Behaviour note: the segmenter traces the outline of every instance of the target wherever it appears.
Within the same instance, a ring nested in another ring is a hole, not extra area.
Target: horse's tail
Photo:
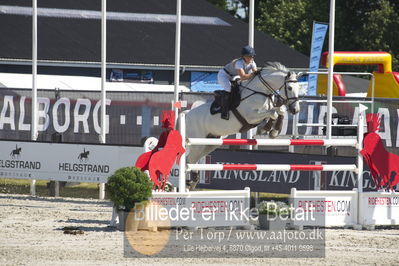
[[[192,105],[191,108],[192,109],[193,109],[197,107],[206,103],[207,102],[200,100],[195,101]],[[186,115],[188,112],[187,110]]]

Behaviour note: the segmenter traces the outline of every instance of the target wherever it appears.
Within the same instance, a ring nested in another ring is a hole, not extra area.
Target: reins
[[[298,97],[288,97],[287,88],[287,83],[294,82],[299,82],[296,80],[287,80],[290,75],[290,71],[287,75],[284,82],[279,88],[278,90],[273,89],[273,87],[262,77],[261,73],[263,69],[263,66],[262,69],[255,74],[249,81],[248,84],[250,84],[254,79],[257,75],[261,82],[271,93],[269,94],[262,92],[254,90],[246,86],[239,84],[239,87],[252,91],[253,92],[240,100],[243,101],[252,96],[256,94],[259,94],[272,100],[272,96],[276,96],[276,103],[272,101],[274,106],[277,107],[282,106],[280,105],[288,104],[288,108],[298,100]],[[284,86],[286,98],[283,97],[277,92],[281,90],[283,86]],[[289,104],[287,103],[291,100],[295,100],[290,103]]]

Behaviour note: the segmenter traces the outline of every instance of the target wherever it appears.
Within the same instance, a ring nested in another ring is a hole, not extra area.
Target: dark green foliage
[[[391,53],[393,57],[393,68],[398,70],[399,66],[399,48],[398,44],[399,36],[399,22],[398,18],[399,6],[399,1],[395,0],[336,0],[335,11],[335,51],[383,51]],[[260,0],[259,7],[260,15],[256,21],[258,29],[285,43],[304,54],[309,55],[310,51],[313,21],[325,22],[329,22],[330,1],[322,0],[299,0],[295,1],[273,0]],[[328,35],[324,47],[324,51],[328,51]]]
[[[152,183],[148,176],[135,167],[123,167],[125,168],[118,169],[112,176],[108,178],[108,181],[106,185],[106,192],[109,193],[109,197],[112,202],[120,208],[123,208],[127,211],[134,207],[135,203],[141,202],[146,200],[151,197],[152,193]]]
[[[336,51],[383,51],[391,53],[393,60],[393,71],[399,71],[399,0],[335,0],[335,39],[334,43]],[[330,0],[297,0],[293,1],[283,0],[255,0],[255,21],[257,30],[263,31],[274,38],[286,44],[305,55],[309,55],[310,51],[313,21],[329,23]],[[248,22],[248,0],[226,0],[226,4],[229,1],[235,9],[228,8],[228,12],[233,13],[237,12],[238,3],[243,4],[245,17],[241,19]],[[342,69],[338,67],[337,71],[350,71],[350,68],[355,71],[371,71],[376,68],[371,69],[365,66],[350,66],[352,67]],[[328,51],[328,35],[324,47],[324,51]],[[223,1],[208,1],[213,2],[219,2],[219,6]]]
[[[247,2],[247,0],[207,0],[207,1],[215,6],[224,10],[232,15],[244,20],[247,21],[247,18],[245,17],[241,17],[238,13],[239,6],[245,9],[245,12],[243,13],[247,13],[248,8],[246,6],[244,2]]]
[[[227,4],[225,0],[207,0],[207,1],[216,6],[225,10],[227,10]]]

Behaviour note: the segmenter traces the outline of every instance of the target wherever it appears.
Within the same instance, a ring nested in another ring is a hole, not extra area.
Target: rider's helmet
[[[241,54],[243,56],[253,56],[251,57],[255,56],[255,49],[252,47],[248,45],[246,47],[245,45],[242,49]]]

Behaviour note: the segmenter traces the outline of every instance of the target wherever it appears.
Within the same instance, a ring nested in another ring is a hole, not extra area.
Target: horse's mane
[[[281,71],[285,73],[288,73],[289,71],[286,67],[279,62],[267,62],[263,69],[265,70],[274,71]]]

